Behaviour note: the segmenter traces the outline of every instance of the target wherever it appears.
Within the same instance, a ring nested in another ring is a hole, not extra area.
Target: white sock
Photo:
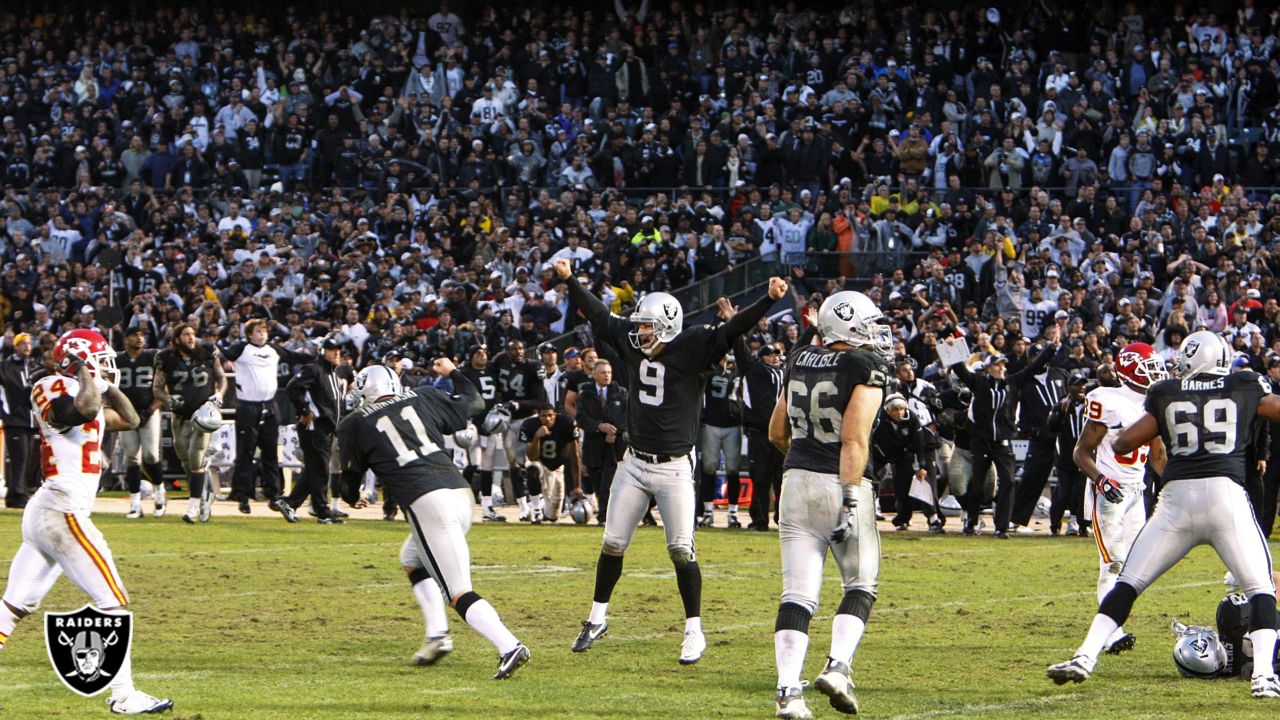
[[[481,508],[487,512],[492,512],[493,508],[493,500],[492,496],[483,496],[482,494],[481,499]]]
[[[1120,626],[1115,630],[1107,640],[1104,649],[1109,648],[1125,634],[1123,626]]]
[[[685,629],[685,633],[694,632],[701,633],[702,629],[700,617],[691,617],[686,618]]]
[[[330,503],[331,511],[336,513],[339,509],[339,501],[337,498],[333,498]]]
[[[735,515],[738,511],[738,504],[731,504],[728,506],[730,515]]]
[[[713,514],[714,508],[714,502],[704,502],[704,514],[709,515]]]
[[[113,701],[119,701],[123,700],[133,693],[135,689],[132,678],[131,657],[131,649],[126,654],[125,658],[120,668],[110,682],[111,696]]]
[[[503,624],[495,609],[486,600],[482,599],[472,604],[464,618],[468,625],[477,631],[492,643],[501,655],[505,655],[516,647],[520,643],[517,639]]]
[[[0,648],[3,648],[21,618],[12,612],[6,604],[0,601]]]
[[[1254,630],[1250,635],[1254,653],[1253,677],[1265,676],[1274,674],[1273,659],[1277,638],[1277,631],[1273,628]]]
[[[595,602],[593,601],[591,610],[587,621],[592,624],[596,625],[606,622],[608,603]]]
[[[521,515],[525,515],[529,512],[529,507],[528,500],[524,497],[518,497],[517,500],[520,510]]]
[[[188,511],[191,513],[197,513],[199,510],[201,501],[199,497],[195,498],[189,498],[188,505]]]
[[[443,596],[436,582],[430,578],[414,584],[412,588],[416,599],[423,613],[426,626],[426,637],[432,637],[448,634],[448,625]]]
[[[137,493],[129,493],[129,497],[131,506],[136,506],[140,505],[141,501],[141,492]]]
[[[1084,641],[1077,650],[1076,655],[1083,655],[1095,662],[1102,651],[1107,641],[1119,626],[1113,619],[1106,615],[1099,613],[1094,617],[1087,635]]]
[[[164,484],[155,484],[154,487],[155,498],[157,502],[164,503],[166,499],[166,490]]]
[[[801,683],[800,679],[809,642],[809,636],[805,633],[795,630],[784,629],[775,632],[774,642],[775,646],[775,657],[778,673],[778,688],[800,687]]]
[[[584,496],[587,503],[593,512],[598,512],[598,508],[596,496],[594,493],[589,493]]]
[[[862,619],[850,614],[838,614],[833,617],[831,647],[829,657],[837,661],[852,665],[852,660],[865,630],[865,623]]]
[[[536,495],[531,495],[529,499],[529,505],[532,511],[538,513],[543,512],[543,496],[540,494]]]

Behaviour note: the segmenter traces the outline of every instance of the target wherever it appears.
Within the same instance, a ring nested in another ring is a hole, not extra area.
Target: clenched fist
[[[572,268],[570,262],[566,259],[559,259],[554,264],[554,269],[557,276],[561,279],[568,279],[572,274]]]
[[[438,376],[445,377],[449,376],[457,367],[452,360],[446,357],[440,357],[435,360],[432,366],[433,370]]]

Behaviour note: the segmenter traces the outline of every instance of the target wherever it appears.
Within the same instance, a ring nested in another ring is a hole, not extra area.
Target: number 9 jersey
[[[1242,371],[1224,376],[1202,374],[1189,378],[1161,381],[1148,391],[1145,408],[1158,422],[1160,434],[1167,449],[1168,460],[1162,480],[1166,483],[1182,479],[1225,477],[1242,486],[1246,483],[1246,451],[1250,441],[1251,427],[1262,398],[1272,391],[1267,379],[1252,371]]]
[[[1128,455],[1118,456],[1113,449],[1113,443],[1123,429],[1140,419],[1144,413],[1143,402],[1145,396],[1126,387],[1097,387],[1086,396],[1085,413],[1086,420],[1104,425],[1108,430],[1096,449],[1096,464],[1102,473],[1125,485],[1144,485],[1146,463],[1150,448],[1150,444],[1145,444]]]
[[[37,496],[40,506],[68,513],[90,513],[100,481],[101,459],[100,445],[105,425],[105,413],[100,409],[95,417],[82,424],[64,426],[57,418],[67,412],[76,414],[73,404],[81,386],[76,379],[59,375],[48,375],[36,381],[30,394],[41,436],[41,463],[45,480]]]
[[[836,350],[814,346],[805,346],[795,350],[789,362],[783,389],[791,435],[790,449],[784,460],[784,469],[799,469],[831,475],[839,475],[843,414],[856,387],[862,385],[884,389],[891,374],[887,362],[873,351],[860,349]],[[871,477],[872,463],[868,462],[864,477]]]

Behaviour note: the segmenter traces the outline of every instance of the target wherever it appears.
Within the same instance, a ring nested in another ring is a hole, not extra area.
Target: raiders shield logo
[[[70,690],[87,697],[97,695],[107,688],[126,658],[131,641],[132,627],[132,613],[127,611],[105,613],[88,604],[77,611],[66,613],[45,613],[45,639],[50,660],[59,678]]]
[[[853,319],[855,312],[852,303],[842,303],[833,308],[833,311],[837,318],[845,322],[849,322]]]

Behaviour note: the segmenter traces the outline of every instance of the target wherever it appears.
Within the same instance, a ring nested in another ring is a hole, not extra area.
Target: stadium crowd
[[[1240,2],[1083,8],[1046,0],[1014,8],[961,10],[925,1],[817,10],[749,1],[712,6],[616,1],[612,7],[453,6],[369,18],[289,8],[263,15],[163,6],[143,21],[111,9],[76,15],[0,14],[0,318],[4,322],[3,419],[9,439],[32,427],[17,395],[63,329],[93,327],[116,338],[141,326],[149,347],[166,347],[183,322],[223,349],[245,341],[248,320],[265,319],[273,343],[318,355],[323,339],[336,339],[354,367],[384,362],[425,383],[430,359],[445,354],[465,365],[482,344],[496,358],[515,340],[531,351],[583,324],[550,263],[567,258],[582,281],[624,315],[641,293],[683,288],[749,261],[780,268],[792,277],[794,311],[765,321],[726,373],[736,403],[757,361],[770,367],[805,335],[810,309],[839,287],[863,290],[886,311],[901,342],[876,455],[897,495],[900,526],[921,509],[940,532],[942,487],[968,472],[971,387],[938,362],[935,346],[947,337],[965,336],[980,374],[1002,363],[1019,388],[1017,420],[977,435],[997,443],[1016,431],[1030,443],[1023,477],[1071,474],[1070,452],[1058,451],[1085,383],[1108,383],[1116,349],[1141,339],[1168,358],[1189,331],[1203,327],[1228,336],[1246,365],[1280,382],[1280,152],[1280,58],[1275,41],[1280,12]],[[537,354],[551,378],[579,372],[590,336],[580,333]],[[1038,489],[1010,501],[1014,525],[1028,521]],[[1068,487],[1054,509],[1053,529],[1079,500]],[[1273,511],[1280,462],[1264,470]],[[281,362],[281,388],[299,365]],[[26,334],[34,348],[15,352],[14,340]]]

